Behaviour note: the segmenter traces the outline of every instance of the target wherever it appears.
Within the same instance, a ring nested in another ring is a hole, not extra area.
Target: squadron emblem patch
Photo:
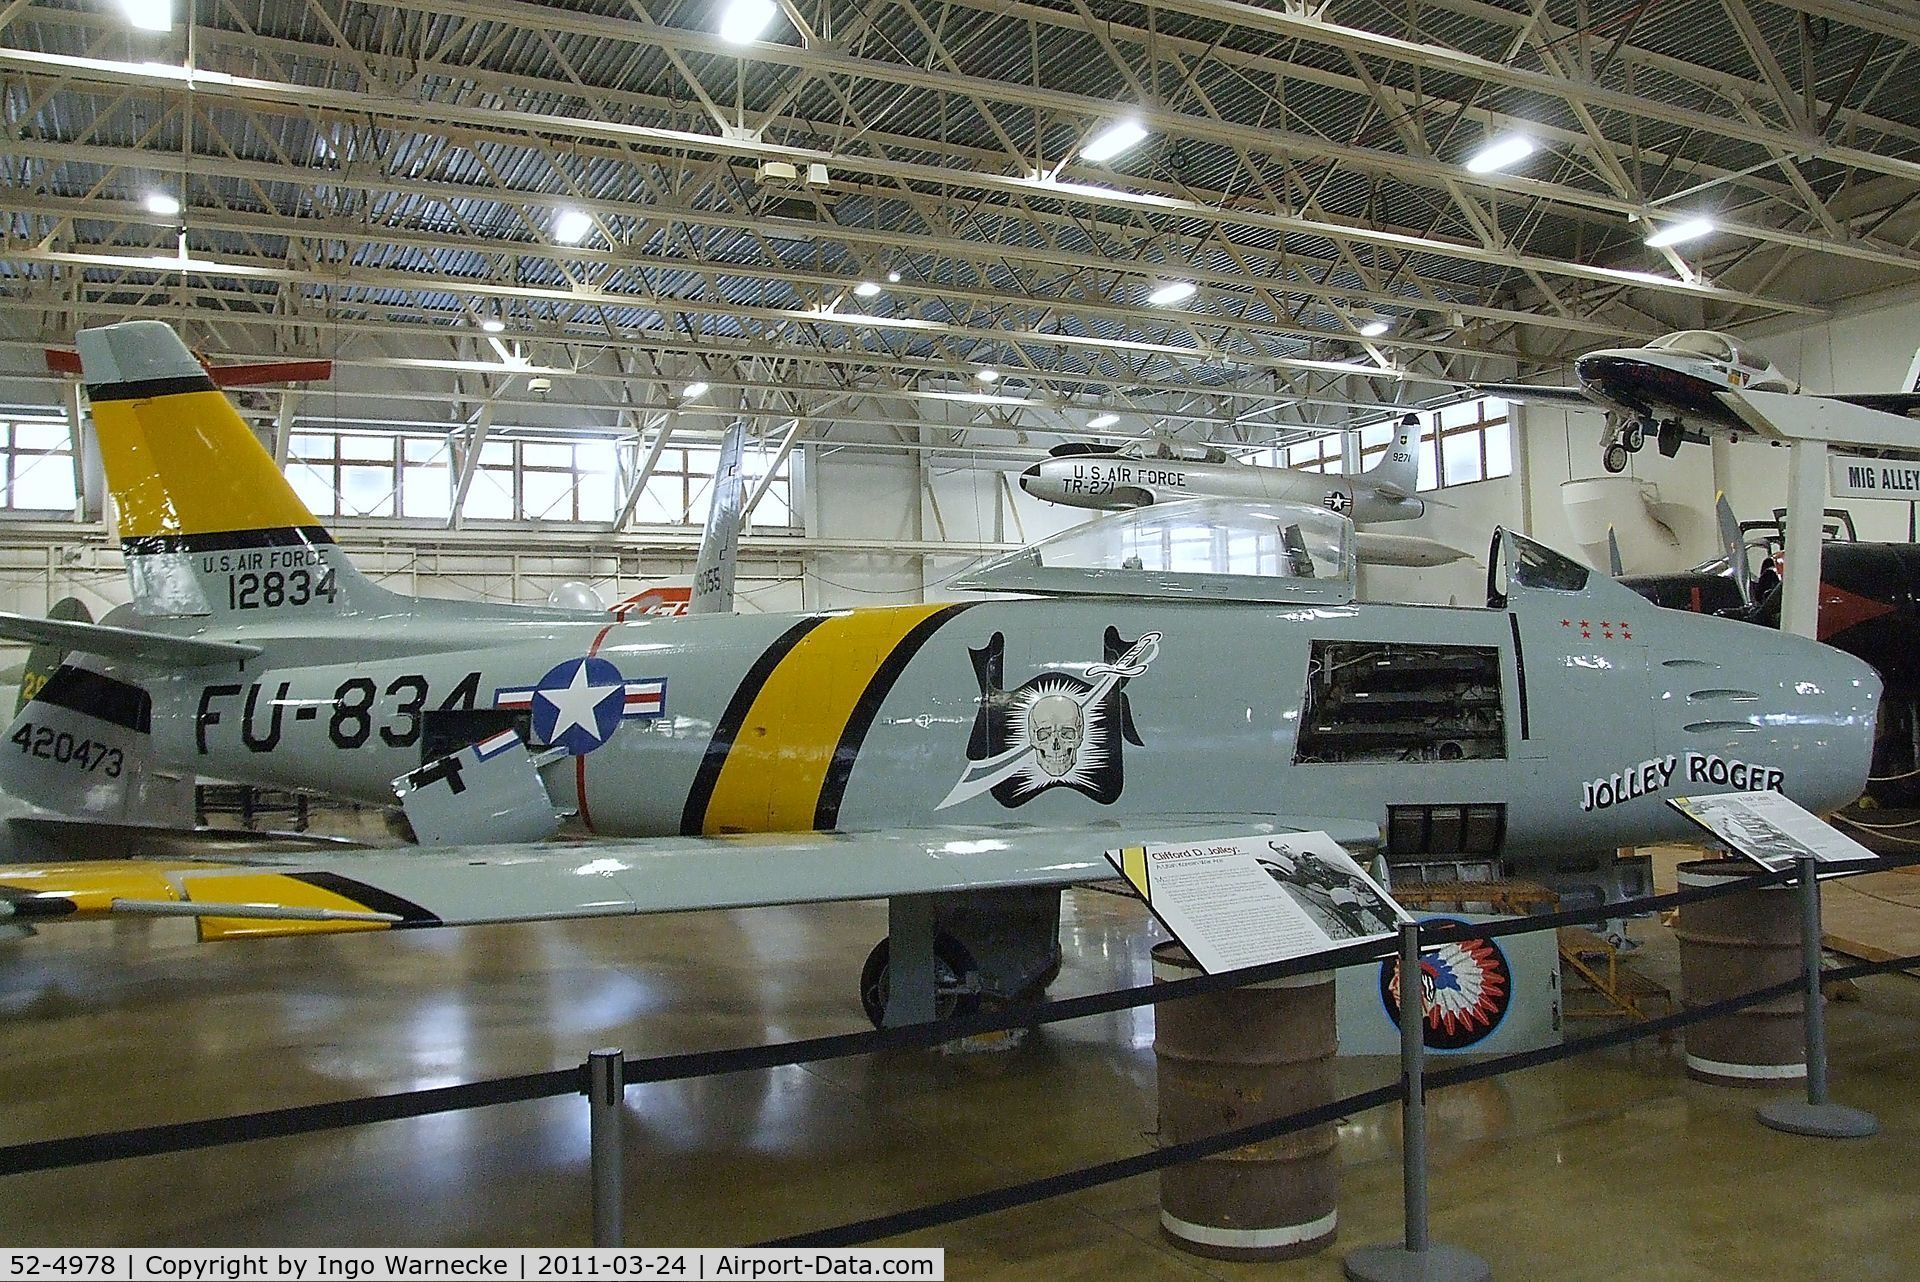
[[[1444,943],[1421,953],[1421,978],[1425,1000],[1424,1041],[1429,1050],[1462,1051],[1482,1041],[1499,1026],[1512,1000],[1513,979],[1509,963],[1497,943],[1488,940],[1470,939]],[[1400,982],[1398,960],[1383,962],[1378,985],[1389,1019],[1398,1023]],[[1462,924],[1445,918],[1424,919],[1423,925],[1455,925]]]
[[[996,631],[983,648],[969,650],[980,689],[979,709],[968,748],[969,766],[937,809],[945,809],[988,791],[1000,805],[1014,809],[1055,786],[1073,789],[1104,805],[1116,801],[1123,788],[1123,741],[1143,747],[1124,690],[1128,681],[1145,673],[1157,654],[1161,634],[1149,633],[1129,643],[1111,626],[1105,632],[1103,661],[1087,666],[1084,675],[1048,670],[1010,691],[1003,689],[1005,637]]]

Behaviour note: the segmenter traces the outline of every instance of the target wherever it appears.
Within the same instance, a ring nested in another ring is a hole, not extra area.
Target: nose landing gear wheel
[[[969,1015],[978,1011],[981,1002],[980,977],[977,965],[967,948],[950,934],[942,933],[935,937],[935,1016],[940,1019]],[[871,951],[861,971],[860,994],[863,1009],[875,1027],[882,1027],[890,992],[890,939],[884,937]]]
[[[1629,450],[1623,443],[1616,442],[1606,446],[1602,459],[1604,469],[1611,474],[1619,474],[1626,470],[1629,460]]]

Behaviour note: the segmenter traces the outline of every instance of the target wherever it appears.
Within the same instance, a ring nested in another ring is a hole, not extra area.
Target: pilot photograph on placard
[[[1395,930],[1399,916],[1394,905],[1346,852],[1293,838],[1267,840],[1268,853],[1256,855],[1256,862],[1332,941],[1341,942],[1377,936]]]

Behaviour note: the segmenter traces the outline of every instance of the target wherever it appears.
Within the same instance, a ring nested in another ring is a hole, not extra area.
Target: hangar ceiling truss
[[[198,346],[243,357],[324,351],[426,404],[473,407],[550,376],[560,396],[643,430],[673,409],[675,389],[697,378],[778,433],[856,408],[899,427],[1070,429],[1100,410],[1132,410],[1224,439],[1264,440],[1446,395],[1456,379],[1549,370],[1580,349],[1688,325],[1730,326],[1822,311],[1846,295],[1913,278],[1920,267],[1920,14],[1900,0],[790,0],[758,42],[737,46],[715,34],[721,0],[180,0],[171,32],[133,32],[111,0],[0,0],[1,165],[0,326],[15,352],[109,318],[153,314],[183,321]],[[1462,162],[1485,141],[1518,132],[1541,150],[1509,171],[1470,173]],[[1079,154],[1089,138],[1122,118],[1139,122],[1147,138],[1107,164]],[[1718,224],[1710,239],[1656,251],[1642,243],[1650,228],[1703,213]],[[1193,296],[1159,307],[1147,295],[1169,281],[1196,285]],[[554,234],[566,211],[589,219],[575,244]],[[178,215],[149,212],[155,190],[181,201]]]

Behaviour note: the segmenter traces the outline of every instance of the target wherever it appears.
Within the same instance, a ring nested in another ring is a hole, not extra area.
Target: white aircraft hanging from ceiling
[[[1202,497],[1251,502],[1320,505],[1355,522],[1405,520],[1424,515],[1427,501],[1417,498],[1419,422],[1411,413],[1401,420],[1394,440],[1377,466],[1353,477],[1290,468],[1263,466],[1236,461],[1220,447],[1153,440],[1116,448],[1073,442],[1054,447],[1048,458],[1026,469],[1018,479],[1025,492],[1045,501],[1094,510],[1127,510]],[[1440,541],[1418,536],[1355,531],[1354,550],[1360,564],[1434,568],[1467,557],[1467,552]]]
[[[1048,458],[1027,468],[1018,479],[1025,492],[1050,503],[1102,510],[1123,510],[1183,499],[1208,498],[1321,505],[1358,523],[1412,519],[1424,515],[1427,503],[1416,496],[1421,429],[1417,416],[1408,414],[1400,421],[1396,435],[1377,465],[1365,472],[1350,476],[1238,462],[1219,447],[1145,440],[1119,448],[1072,442],[1054,447]]]
[[[1920,417],[1920,354],[1916,358],[1900,391],[1889,393],[1807,394],[1764,356],[1726,334],[1701,329],[1666,334],[1643,347],[1596,350],[1574,360],[1577,387],[1479,382],[1463,385],[1474,392],[1516,400],[1606,411],[1609,421],[1603,441],[1602,464],[1609,473],[1619,473],[1651,437],[1663,455],[1673,457],[1684,442],[1706,443],[1714,431],[1735,434],[1752,432],[1751,415],[1742,408],[1740,392],[1804,394],[1902,417]],[[1920,450],[1920,428],[1916,428],[1913,447]]]

